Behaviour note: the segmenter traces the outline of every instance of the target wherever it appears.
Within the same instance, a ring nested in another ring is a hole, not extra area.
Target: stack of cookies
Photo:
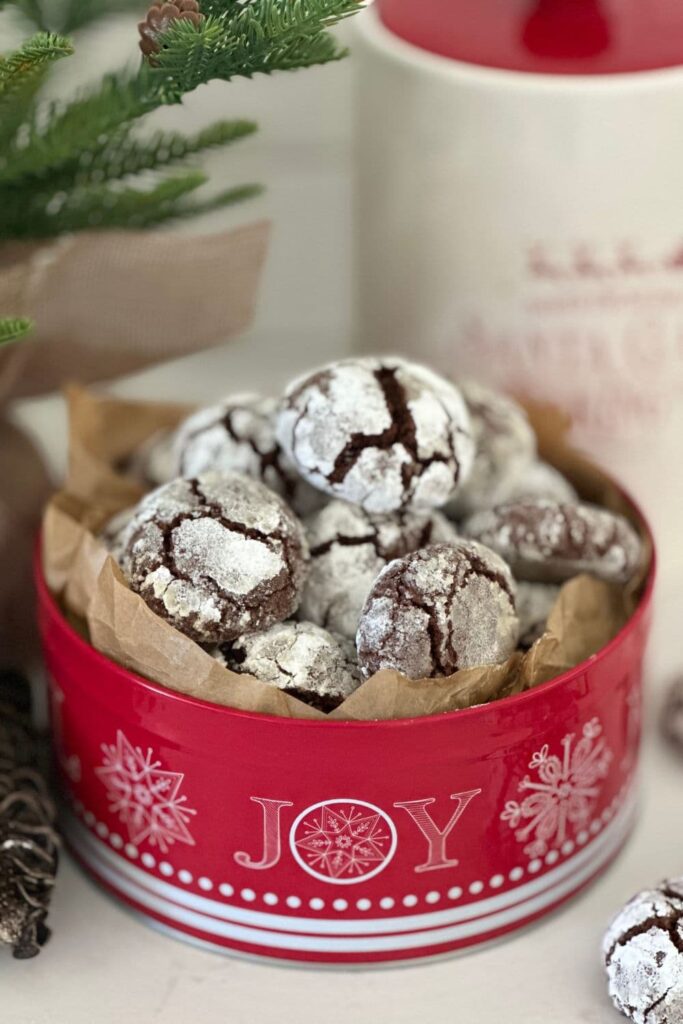
[[[417,680],[448,676],[463,668],[502,663],[519,647],[531,645],[541,634],[562,582],[583,571],[614,583],[626,583],[638,568],[641,555],[639,536],[621,515],[580,502],[570,482],[537,456],[535,435],[522,408],[508,398],[471,383],[455,384],[421,366],[396,358],[357,358],[337,362],[293,382],[279,400],[252,394],[235,395],[191,415],[171,437],[160,437],[135,456],[135,470],[156,486],[138,505],[108,525],[104,535],[131,586],[160,617],[210,651],[232,671],[248,673],[326,711],[334,709],[371,674],[389,668]]]

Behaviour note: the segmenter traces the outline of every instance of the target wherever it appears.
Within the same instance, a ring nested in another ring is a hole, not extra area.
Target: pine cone
[[[179,19],[190,21],[196,26],[200,25],[203,19],[197,0],[173,0],[173,2],[165,2],[161,4],[155,4],[150,8],[144,21],[139,23],[138,27],[140,35],[140,48],[144,56],[148,58],[150,64],[154,64],[153,55],[159,52],[161,48],[160,39],[174,20]]]

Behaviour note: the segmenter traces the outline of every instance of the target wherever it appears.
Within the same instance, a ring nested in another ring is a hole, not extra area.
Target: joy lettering
[[[321,880],[336,884],[350,884],[366,880],[384,869],[393,857],[398,847],[398,835],[395,822],[383,809],[364,801],[330,800],[310,806],[298,815],[287,829],[287,813],[294,805],[291,801],[251,796],[251,800],[259,809],[261,840],[256,852],[236,851],[233,858],[242,867],[254,870],[267,870],[277,865],[283,854],[283,837],[288,841],[289,851],[301,868]],[[433,797],[394,802],[393,807],[405,814],[424,841],[423,856],[413,867],[417,873],[457,867],[456,844],[452,835],[459,821],[481,789],[474,789],[450,794],[447,801]]]

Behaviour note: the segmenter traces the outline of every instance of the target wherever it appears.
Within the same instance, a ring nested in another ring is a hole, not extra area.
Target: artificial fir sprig
[[[14,52],[5,58],[0,57],[0,97],[4,100],[28,84],[34,76],[38,75],[46,65],[73,53],[73,46],[68,39],[51,33],[39,33]]]
[[[0,346],[16,341],[29,334],[33,327],[32,321],[26,318],[0,318]]]
[[[186,198],[206,180],[194,171],[161,179],[159,174],[172,163],[184,162],[211,147],[227,145],[253,132],[255,125],[239,120],[214,125],[192,137],[166,133],[144,139],[134,134],[134,126],[143,116],[164,105],[179,103],[185,94],[214,79],[228,80],[336,61],[346,55],[327,30],[361,8],[360,0],[203,0],[200,23],[177,19],[159,36],[153,64],[145,60],[137,70],[106,75],[96,87],[83,90],[73,98],[38,106],[26,79],[20,119],[15,118],[9,133],[0,117],[0,239],[39,238],[96,227],[146,226],[228,205],[258,193],[257,185],[231,187],[215,196],[190,202]],[[21,66],[21,53],[45,46],[49,37],[55,50],[66,41],[40,33],[0,65]],[[18,0],[23,10],[37,18],[46,0]],[[135,181],[142,172],[146,180]]]

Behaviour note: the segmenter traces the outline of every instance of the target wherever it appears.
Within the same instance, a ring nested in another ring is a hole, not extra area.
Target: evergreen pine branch
[[[201,0],[201,10],[204,15],[209,16],[235,15],[239,12],[246,2],[253,2],[253,0]]]
[[[0,59],[0,100],[6,101],[12,94],[26,85],[34,75],[39,74],[45,66],[73,53],[73,46],[69,40],[61,36],[42,32],[35,35],[14,52]]]
[[[177,217],[190,215],[192,209],[201,212],[246,199],[258,194],[260,187],[252,185],[241,186],[219,196],[198,203],[192,208],[183,205],[179,202],[207,182],[206,176],[197,170],[166,178],[150,188],[114,187],[107,185],[93,185],[49,198],[38,195],[24,205],[16,203],[0,203],[0,237],[16,239],[39,237],[51,237],[67,232],[109,228],[145,228]]]
[[[33,329],[33,322],[26,318],[0,318],[0,346],[1,346],[17,341],[28,334]]]
[[[86,90],[69,103],[55,102],[49,105],[42,118],[36,116],[25,127],[26,138],[15,142],[0,154],[0,183],[14,182],[28,175],[48,174],[92,147],[93,140],[106,136],[160,106],[156,90],[151,86],[148,70],[143,67],[137,76],[125,72],[106,75],[97,88]]]
[[[259,196],[264,192],[263,186],[256,184],[248,184],[225,190],[205,200],[188,203],[180,203],[173,209],[167,219],[171,220],[192,218],[204,214],[228,207]]]
[[[363,5],[357,0],[254,0],[242,5],[232,5],[224,14],[208,17],[198,26],[183,20],[176,21],[163,36],[161,50],[155,59],[158,66],[157,74],[164,73],[168,79],[168,92],[171,100],[178,100],[181,95],[214,78],[229,80],[235,76],[251,77],[255,74],[305,67],[344,58],[346,52],[325,30],[358,11]]]
[[[190,137],[174,132],[158,132],[149,137],[141,139],[132,138],[130,126],[106,137],[102,146],[83,151],[78,157],[47,176],[38,176],[51,193],[127,178],[145,171],[157,171],[211,149],[229,145],[255,132],[258,128],[254,122],[242,120],[215,122]],[[18,191],[37,189],[39,181],[24,178],[16,187]]]
[[[151,188],[145,189],[112,187],[108,185],[93,186],[47,199],[44,195],[37,196],[23,206],[3,203],[0,208],[0,237],[17,239],[35,237],[50,237],[67,232],[108,227],[138,227],[146,217],[164,210],[206,182],[206,176],[197,170],[165,179]]]

